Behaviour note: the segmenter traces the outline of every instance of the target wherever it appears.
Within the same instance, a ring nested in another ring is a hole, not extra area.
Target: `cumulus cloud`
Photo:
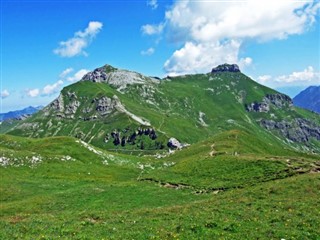
[[[64,82],[61,80],[60,80],[55,83],[51,85],[49,84],[44,87],[42,91],[42,95],[47,96],[47,95],[51,95],[61,90],[61,86],[62,86]]]
[[[77,81],[81,80],[84,75],[90,71],[86,69],[82,69],[78,71],[74,74],[74,75],[67,78],[67,80],[71,82],[76,81]]]
[[[28,95],[26,96],[32,97],[36,97],[40,94],[40,90],[37,88],[35,89],[33,89],[27,90],[26,94]]]
[[[208,71],[217,63],[221,64],[229,59],[243,67],[249,66],[252,62],[251,58],[246,56],[241,60],[239,56],[239,50],[244,42],[249,39],[253,39],[260,42],[275,39],[284,39],[291,35],[302,34],[312,26],[316,20],[316,15],[320,7],[319,1],[294,1],[278,0],[258,1],[254,0],[242,1],[200,1],[183,0],[176,1],[170,9],[166,11],[164,19],[157,25],[151,25],[149,24],[142,26],[142,32],[147,35],[162,34],[165,30],[168,41],[184,45],[180,49],[175,51],[169,59],[165,62],[164,67],[165,71],[170,72],[177,70],[180,72],[199,71]],[[223,46],[228,46],[231,42],[237,42],[237,45],[232,46],[233,52]],[[219,53],[222,48],[226,51],[227,57]],[[197,60],[193,59],[195,55],[199,56]],[[189,67],[196,63],[193,69]],[[200,52],[202,55],[202,61],[200,58]],[[184,58],[179,56],[184,55]]]
[[[88,27],[83,31],[79,31],[75,33],[73,38],[71,38],[66,41],[62,41],[59,43],[59,47],[54,50],[53,52],[58,55],[62,57],[73,57],[79,55],[85,55],[86,57],[87,53],[84,50],[90,43],[95,36],[99,33],[102,28],[103,24],[100,22],[94,21],[90,21]]]
[[[3,89],[5,90],[1,91],[1,98],[3,99],[7,98],[10,94],[8,90],[7,89]]]
[[[68,68],[63,71],[59,74],[60,80],[52,84],[48,84],[43,87],[44,88],[27,89],[26,91],[26,95],[30,97],[35,97],[39,96],[43,97],[52,95],[60,91],[61,91],[62,88],[66,80],[70,82],[79,81],[85,74],[89,72],[89,70],[83,69],[80,70],[75,73],[76,74],[70,75],[74,70],[73,68]]]
[[[180,49],[175,51],[171,57],[171,58],[166,61],[164,65],[164,70],[171,76],[184,74],[191,73],[206,72],[210,71],[212,67],[218,65],[222,63],[233,63],[237,62],[237,58],[240,44],[242,44],[238,41],[232,40],[233,41],[226,42],[222,44],[218,42],[214,43],[202,43],[196,44],[192,42],[186,42],[184,46]]]
[[[266,85],[273,88],[283,87],[288,85],[293,86],[305,86],[316,85],[320,85],[320,71],[316,71],[312,66],[310,66],[305,69],[301,71],[294,72],[290,74],[273,77],[269,75],[265,75],[257,77],[257,82],[262,83],[260,84]]]
[[[261,75],[263,76],[259,76],[257,79],[257,81],[263,84],[266,82],[271,80],[272,79],[271,75]]]
[[[304,1],[283,1],[273,0],[263,1],[250,0],[246,1],[181,1],[177,1],[172,8],[165,13],[166,20],[171,29],[179,32],[183,31],[186,38],[191,38],[197,41],[214,41],[229,38],[257,38],[261,40],[278,39],[282,39],[292,34],[299,34],[305,31],[306,27],[310,26],[315,20],[316,13],[320,6],[319,1],[318,3],[312,2],[307,3]]]
[[[153,48],[149,48],[146,50],[144,50],[140,52],[142,54],[140,55],[145,55],[149,56],[153,54],[155,51],[155,49]]]
[[[74,71],[73,68],[68,68],[64,70],[59,76],[60,78],[64,78],[72,72]]]
[[[141,29],[142,33],[146,35],[155,35],[160,34],[162,33],[165,26],[164,22],[159,24],[152,24],[154,25],[150,24],[147,24],[142,26]]]
[[[153,10],[157,9],[158,5],[158,4],[157,0],[149,0],[147,3],[147,5],[151,7]]]

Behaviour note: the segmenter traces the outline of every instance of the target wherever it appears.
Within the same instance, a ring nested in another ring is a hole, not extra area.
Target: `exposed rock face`
[[[74,118],[74,114],[78,111],[77,110],[81,103],[76,99],[78,99],[77,95],[73,92],[67,92],[66,94],[66,98],[68,98],[68,102],[69,102],[65,107],[64,115],[68,117],[66,118]]]
[[[264,98],[267,103],[271,103],[272,104],[279,108],[286,107],[292,107],[293,103],[291,98],[289,96],[282,94],[267,94],[265,98]]]
[[[138,84],[146,84],[147,81],[156,83],[160,82],[157,79],[153,78],[147,78],[138,73],[126,70],[117,69],[112,67],[108,65],[105,65],[105,66],[98,68],[91,72],[90,72],[83,76],[82,81],[86,81],[84,80],[95,82],[102,82],[107,83],[115,87],[120,91],[124,89],[129,85]]]
[[[50,105],[43,110],[47,110],[47,108],[49,108],[59,112],[63,112],[64,110],[64,103],[63,96],[64,95],[60,94],[57,99],[56,99],[52,102],[49,104]]]
[[[211,73],[215,73],[228,72],[240,72],[239,66],[236,64],[222,64],[224,65],[220,65],[212,69]]]
[[[83,76],[82,80],[88,80],[94,82],[106,82],[109,76],[106,71],[106,70],[105,66],[98,68],[93,71],[88,73]]]
[[[115,100],[104,96],[105,97],[103,97],[99,99],[95,99],[92,101],[96,102],[96,110],[99,114],[103,116],[109,114],[114,110],[117,103]]]
[[[290,122],[283,120],[279,122],[271,120],[266,120],[264,119],[260,121],[260,125],[264,127],[269,130],[277,130],[279,134],[294,142],[301,142],[305,143],[309,141],[311,138],[316,138],[314,139],[320,140],[320,126],[319,126],[312,122],[305,119],[297,118]]]
[[[183,146],[178,140],[174,138],[170,138],[167,145],[168,145],[168,147],[177,149],[181,149]]]
[[[286,95],[282,94],[267,94],[259,104],[259,102],[249,103],[251,104],[246,104],[245,107],[248,112],[269,112],[270,108],[271,104],[272,105],[277,108],[292,107],[293,104],[291,98]]]

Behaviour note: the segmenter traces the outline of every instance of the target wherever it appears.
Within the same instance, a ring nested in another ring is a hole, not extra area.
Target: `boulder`
[[[176,139],[172,137],[173,138],[170,138],[167,145],[169,148],[180,149],[183,147],[181,143]]]

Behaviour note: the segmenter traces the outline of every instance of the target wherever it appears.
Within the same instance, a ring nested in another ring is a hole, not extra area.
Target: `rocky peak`
[[[212,69],[211,73],[215,73],[228,72],[240,72],[239,66],[236,64],[230,64],[224,63],[226,64],[219,65],[216,67]]]
[[[153,82],[153,83],[157,83],[156,79],[146,77],[136,72],[120,69],[115,68],[109,65],[104,66],[96,69],[91,72],[90,72],[83,76],[82,81],[85,81],[100,82],[109,84],[115,87],[120,91],[124,89],[129,85],[138,84],[145,84]]]

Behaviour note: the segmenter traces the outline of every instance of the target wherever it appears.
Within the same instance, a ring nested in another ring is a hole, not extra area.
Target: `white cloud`
[[[271,80],[273,78],[269,75],[261,75],[263,76],[259,76],[257,79],[257,81],[263,84],[266,82]]]
[[[164,70],[170,75],[177,75],[190,73],[209,72],[214,67],[222,63],[236,63],[238,62],[237,58],[240,44],[242,44],[238,41],[232,40],[233,41],[226,42],[222,44],[218,42],[214,43],[203,43],[195,44],[191,42],[187,42],[181,49],[175,51],[171,57],[171,58],[166,61],[164,65]]]
[[[79,55],[85,55],[86,57],[87,53],[84,50],[89,44],[94,37],[99,33],[102,28],[103,24],[101,22],[91,21],[88,26],[84,31],[79,31],[75,33],[73,38],[69,39],[66,41],[62,41],[59,43],[59,47],[54,50],[54,53],[63,57],[73,57]]]
[[[184,31],[186,38],[191,38],[197,41],[215,41],[227,38],[257,38],[261,40],[278,39],[282,39],[292,34],[299,34],[305,31],[305,28],[315,21],[315,16],[320,4],[312,4],[312,2],[300,1],[275,0],[259,1],[253,0],[243,1],[177,1],[173,8],[166,12],[166,20],[171,29],[178,32]]]
[[[210,68],[217,63],[221,64],[225,62],[226,58],[234,61],[228,63],[237,63],[243,67],[249,66],[253,62],[250,57],[239,58],[239,48],[241,48],[241,44],[249,39],[253,39],[260,42],[275,39],[284,39],[291,35],[301,34],[308,30],[316,20],[316,16],[320,7],[319,1],[303,1],[271,0],[259,1],[255,0],[239,1],[201,1],[181,0],[175,2],[171,8],[165,13],[165,17],[159,25],[142,25],[142,32],[147,35],[160,34],[165,31],[169,41],[185,45],[180,49],[175,51],[171,57],[165,62],[164,69],[169,72],[176,69],[180,72],[201,71],[210,71]],[[234,52],[222,46],[227,46],[232,42],[238,42],[240,46],[232,48]],[[222,47],[230,57],[224,56],[220,51]],[[198,60],[192,58],[199,53]],[[185,57],[178,57],[183,54]],[[195,63],[194,67],[190,68]]]
[[[288,86],[289,83],[291,87],[292,86],[305,86],[316,85],[320,85],[320,71],[316,71],[312,66],[308,67],[302,71],[298,72],[294,72],[288,75],[284,75],[273,77],[269,75],[265,75],[257,77],[257,82],[273,88]]]
[[[1,98],[3,99],[7,98],[10,94],[8,90],[7,89],[3,89],[5,90],[1,91]]]
[[[62,88],[64,84],[64,80],[70,81],[71,82],[80,80],[85,74],[89,72],[88,70],[84,69],[82,69],[78,71],[73,75],[72,76],[68,76],[70,73],[74,71],[72,68],[66,68],[59,76],[61,79],[56,82],[52,84],[48,84],[42,88],[28,89],[26,91],[27,96],[32,97],[42,96],[43,97],[52,95],[60,91],[61,91]]]
[[[157,0],[149,0],[147,3],[147,5],[151,7],[153,10],[157,9],[158,5]]]
[[[245,57],[247,58],[241,58],[238,62],[238,66],[239,64],[240,69],[243,68],[247,67],[251,65],[253,61],[253,59],[249,57]]]
[[[153,54],[155,51],[155,49],[153,48],[149,48],[146,50],[144,50],[140,52],[142,54],[140,55],[145,55],[149,56]]]
[[[42,95],[46,96],[47,95],[51,95],[59,91],[60,91],[61,87],[62,86],[64,82],[61,80],[60,80],[55,83],[51,85],[49,84],[44,87],[42,91]]]
[[[75,70],[72,68],[68,68],[64,70],[59,76],[60,78],[64,78],[72,72]]]
[[[27,95],[30,97],[36,97],[40,94],[40,90],[37,88],[35,89],[33,89],[27,90]]]
[[[73,81],[77,81],[81,80],[84,75],[90,71],[86,69],[82,69],[78,71],[72,76],[67,78],[67,80],[73,82]]]
[[[147,24],[142,26],[141,29],[142,33],[146,35],[155,35],[160,34],[162,33],[165,26],[165,24],[163,23],[159,23],[161,24],[155,25]]]

